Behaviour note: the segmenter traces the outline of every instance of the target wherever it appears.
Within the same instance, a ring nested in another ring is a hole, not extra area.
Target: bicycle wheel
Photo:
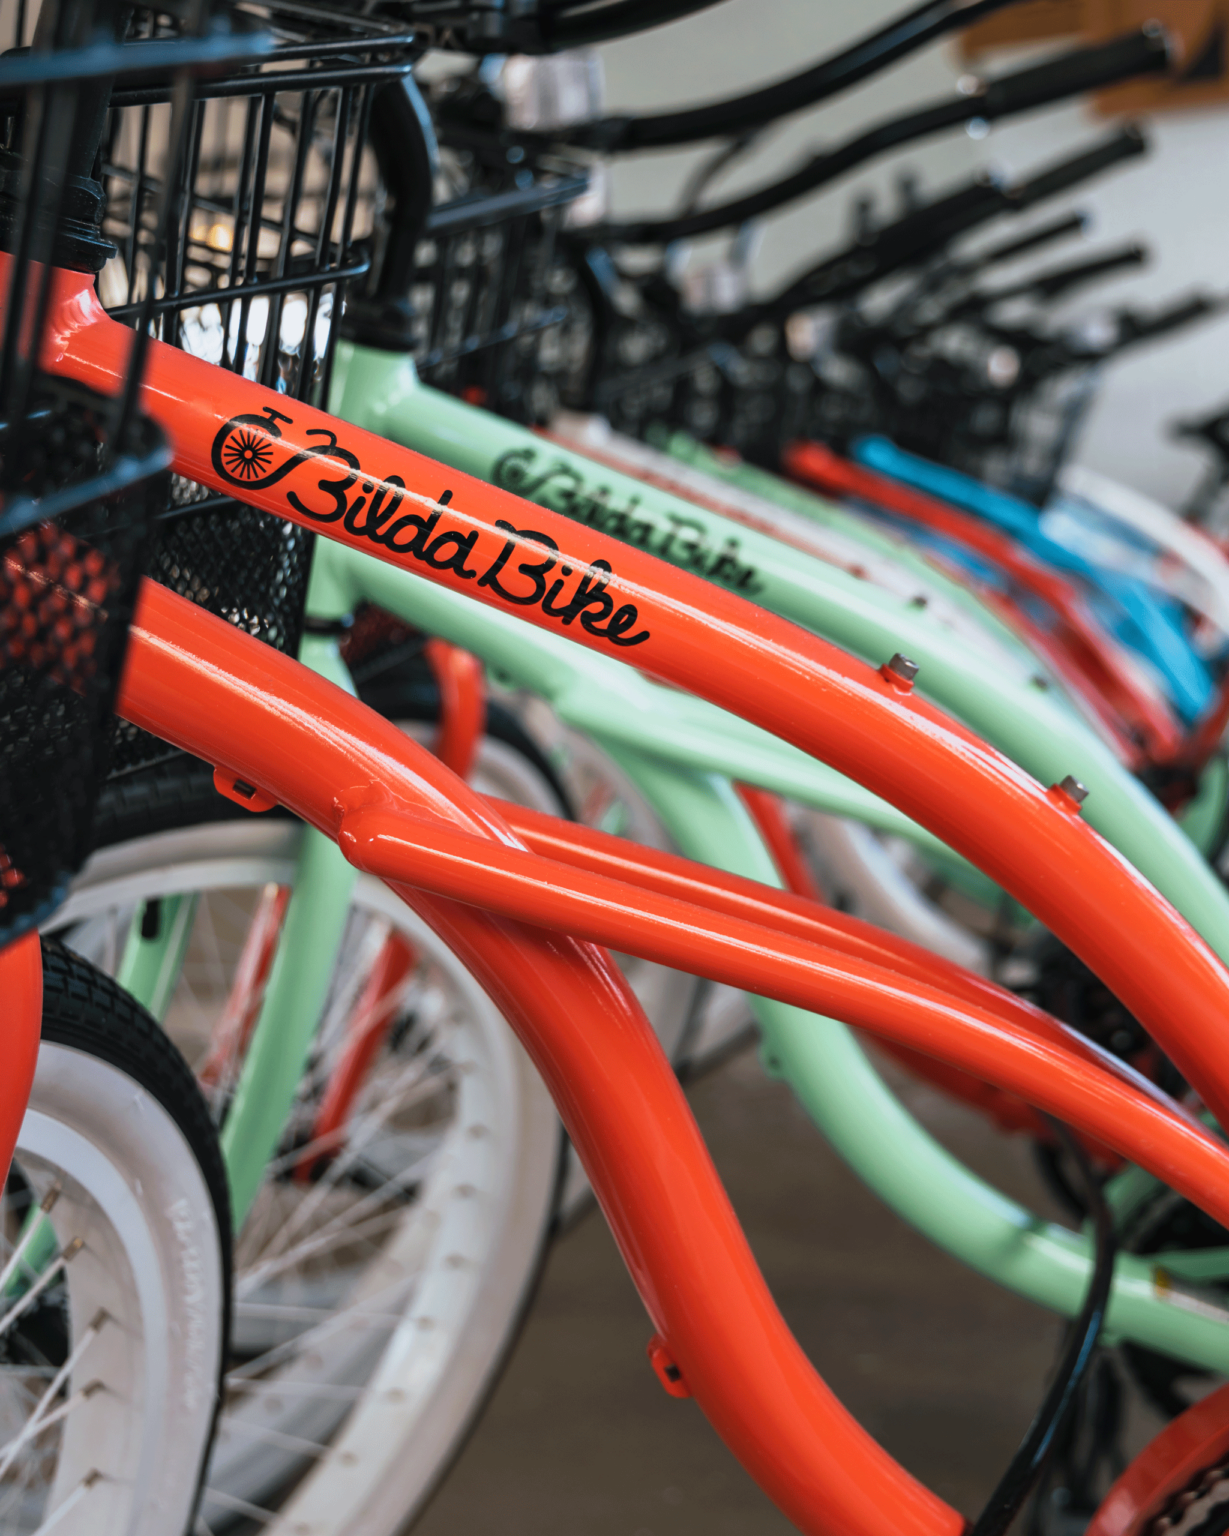
[[[202,1503],[203,1529],[218,1531],[249,1518],[271,1530],[391,1536],[420,1508],[473,1422],[518,1330],[548,1233],[556,1196],[561,1134],[551,1099],[490,999],[431,931],[380,883],[361,877],[354,888],[339,965],[289,1122],[236,1242],[234,1332],[219,1430]],[[192,910],[183,956],[165,1011],[165,1026],[205,1078],[216,1116],[225,1116],[234,1063],[216,1061],[216,1032],[255,920],[270,895],[293,879],[301,825],[284,815],[232,817],[203,764],[179,759],[150,776],[113,786],[99,813],[105,836],[114,838],[144,818],[163,830],[110,843],[88,866],[57,921],[66,942],[114,966],[134,914],[186,896]],[[354,1091],[343,1138],[321,1133],[321,1114],[338,1076],[357,999],[390,949],[407,961],[392,1018]]]
[[[179,1536],[190,1529],[218,1405],[229,1297],[230,1217],[222,1162],[204,1101],[181,1057],[151,1017],[109,979],[77,957],[45,941],[42,1039],[33,1089],[0,1209],[0,1528],[7,1536],[53,1528],[64,1536]]]

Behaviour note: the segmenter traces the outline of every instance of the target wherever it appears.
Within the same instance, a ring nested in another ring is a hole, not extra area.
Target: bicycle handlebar
[[[610,0],[602,5],[578,4],[574,2],[543,8],[538,22],[543,42],[549,50],[587,46],[657,27],[712,7],[719,0]]]
[[[1147,144],[1138,126],[1129,125],[1092,148],[1053,164],[1025,181],[1008,185],[981,172],[972,182],[880,229],[866,242],[848,248],[792,280],[764,308],[764,314],[781,314],[801,306],[846,297],[857,288],[932,256],[955,239],[1004,212],[1025,210],[1046,198],[1059,194],[1120,162],[1146,152]],[[984,257],[984,265],[1026,251],[1045,231],[1011,241]],[[859,265],[866,271],[851,285],[851,276]]]
[[[978,252],[960,261],[952,260],[949,275],[966,277],[986,272],[993,267],[1011,262],[1042,247],[1071,236],[1086,233],[1089,226],[1088,214],[1080,212],[1061,215],[1029,232]]]
[[[694,214],[678,218],[637,220],[600,226],[591,233],[594,240],[628,244],[663,244],[737,225],[791,203],[886,151],[975,119],[994,121],[1138,76],[1162,72],[1169,66],[1170,50],[1167,34],[1153,22],[1109,42],[1073,50],[993,82],[975,81],[966,92],[877,125],[832,150],[815,155],[792,173],[755,191]]]
[[[1147,153],[1149,146],[1140,124],[1129,123],[1098,145],[1051,166],[1017,185],[1013,193],[1016,205],[1021,211],[1083,183],[1122,162]]]
[[[982,311],[1017,298],[1030,298],[1042,303],[1054,303],[1065,297],[1075,288],[1121,270],[1142,265],[1148,258],[1148,250],[1137,243],[1132,243],[1107,253],[1064,264],[1025,276],[1015,283],[996,289],[975,291],[946,314],[945,318]]]
[[[781,79],[742,95],[673,112],[639,115],[622,114],[571,126],[556,137],[572,144],[613,154],[686,144],[721,136],[736,136],[791,115],[845,90],[959,27],[964,27],[1017,1],[1013,0],[925,0],[918,6],[840,52],[791,77]]]

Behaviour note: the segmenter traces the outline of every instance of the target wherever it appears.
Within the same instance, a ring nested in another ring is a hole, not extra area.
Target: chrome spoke
[[[0,1477],[5,1474],[21,1447],[54,1423],[65,1417],[69,1405],[78,1398],[82,1401],[102,1384],[93,1383],[69,1399],[62,1409],[48,1413],[51,1403],[98,1335],[107,1320],[107,1313],[101,1312],[94,1318],[65,1362],[55,1374],[21,1433],[0,1450]]]
[[[44,1536],[55,1528],[64,1517],[80,1504],[89,1492],[102,1479],[102,1474],[95,1469],[86,1474],[76,1488],[37,1529],[33,1536]]]
[[[0,1294],[2,1296],[8,1284],[41,1229],[40,1217],[32,1217],[28,1223],[12,1253],[0,1273]],[[56,1203],[62,1191],[62,1184],[57,1180],[49,1189],[39,1206],[40,1216],[45,1219]]]
[[[63,1252],[59,1254],[41,1275],[33,1287],[22,1296],[19,1302],[0,1318],[0,1338],[4,1335],[17,1320],[65,1269],[83,1245],[81,1239],[75,1237]]]

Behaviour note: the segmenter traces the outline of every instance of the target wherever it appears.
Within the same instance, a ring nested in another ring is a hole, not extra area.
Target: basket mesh
[[[104,231],[118,248],[98,279],[102,302],[117,319],[134,320],[152,284],[155,294],[153,332],[159,339],[290,396],[325,406],[345,287],[366,275],[380,199],[375,161],[367,146],[373,94],[408,69],[408,40],[391,26],[326,6],[252,7],[282,45],[273,67],[200,86],[168,250],[160,261],[151,249],[154,203],[161,191],[171,114],[167,90],[138,89],[114,96],[99,172],[108,196]],[[151,554],[151,576],[278,649],[294,654],[299,644],[312,548],[311,534],[176,476]],[[130,771],[167,755],[171,750],[129,726],[120,729],[114,772]],[[139,36],[157,36],[172,24],[164,15],[138,11],[131,30]]]
[[[475,193],[433,209],[417,249],[410,294],[414,322],[410,350],[420,375],[433,386],[519,420],[548,420],[557,404],[566,379],[583,352],[568,344],[576,331],[574,311],[580,297],[574,268],[559,249],[559,235],[568,203],[583,195],[588,182],[583,175],[548,178],[506,192]]]
[[[165,476],[155,475],[118,494],[88,501],[52,521],[40,520],[0,540],[0,946],[35,924],[58,904],[68,880],[90,853],[95,802],[109,768],[112,706],[119,679],[136,586],[146,554],[151,517],[165,495]],[[6,451],[25,454],[19,488],[23,497],[43,497],[88,480],[99,468],[108,403],[60,392],[44,398],[43,407]],[[160,437],[143,422],[135,455],[155,467],[164,460]]]

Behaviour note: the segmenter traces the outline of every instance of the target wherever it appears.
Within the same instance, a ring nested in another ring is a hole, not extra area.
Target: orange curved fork
[[[1095,692],[1107,701],[1144,745],[1149,762],[1170,762],[1181,752],[1185,736],[1163,701],[1140,688],[1092,617],[1072,584],[1019,548],[1009,536],[934,497],[912,489],[845,459],[817,442],[797,442],[786,448],[782,464],[797,478],[829,493],[857,497],[940,532],[988,559],[1048,606],[1060,620],[1060,634],[1069,658]],[[1010,622],[1018,622],[1014,603],[1005,607]]]
[[[152,344],[142,405],[171,432],[178,472],[509,612],[697,694],[777,734],[886,799],[973,862],[1061,938],[1135,1014],[1221,1122],[1229,1124],[1229,973],[1190,928],[1133,869],[1081,822],[1077,803],[1057,788],[1047,790],[967,730],[912,693],[886,665],[878,672],[812,635],[733,594],[584,526],[585,505],[565,518],[160,344]],[[132,335],[105,316],[85,276],[60,272],[42,360],[48,367],[113,394],[126,363]]]
[[[638,1004],[615,965],[594,947],[399,884],[395,887],[453,949],[508,1019],[544,1077],[586,1167],[656,1331],[709,1419],[743,1464],[800,1530],[824,1536],[961,1536],[963,1518],[900,1468],[846,1412],[810,1366],[776,1310],[708,1156],[676,1078]],[[240,776],[255,774],[286,807],[332,836],[346,813],[367,803],[409,807],[498,848],[516,843],[500,815],[424,750],[343,691],[183,599],[146,581],[138,604],[118,706],[120,714]]]
[[[248,929],[225,1006],[213,1031],[209,1052],[196,1076],[210,1087],[232,1082],[243,1059],[260,1011],[267,982],[279,942],[291,891],[291,887],[269,884],[262,892]]]
[[[295,1167],[296,1179],[306,1180],[324,1160],[332,1157],[344,1143],[353,1105],[396,1018],[407,982],[419,961],[414,948],[400,934],[390,933],[382,944],[347,1022],[341,1052],[328,1080],[314,1119],[308,1150]]]
[[[41,1032],[42,1012],[42,963],[40,935],[33,931],[5,946],[0,952],[0,1007],[3,1019],[3,1068],[0,1072],[0,1173],[6,1178],[28,1102],[36,1065]]]
[[[437,756],[461,778],[468,779],[485,726],[486,706],[485,679],[482,665],[477,657],[438,637],[432,637],[426,642],[425,654],[439,689],[440,701],[439,729],[434,749]]]

